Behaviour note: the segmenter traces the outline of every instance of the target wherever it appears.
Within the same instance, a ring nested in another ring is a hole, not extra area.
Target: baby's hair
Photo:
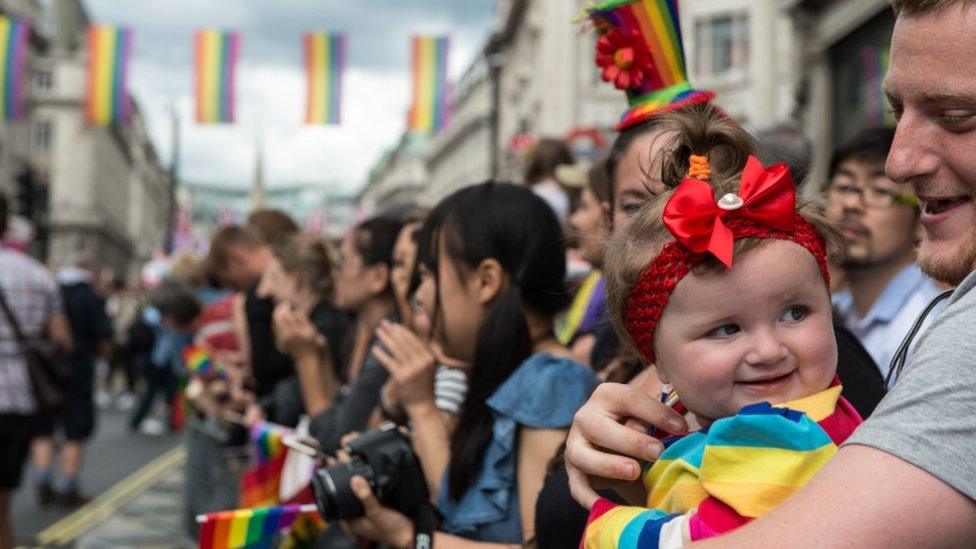
[[[741,174],[748,158],[755,150],[755,142],[744,129],[709,104],[667,114],[662,122],[669,131],[671,141],[665,149],[662,178],[668,190],[643,206],[626,227],[615,231],[608,245],[604,270],[610,316],[617,332],[627,347],[639,352],[624,323],[627,302],[631,291],[649,264],[673,238],[663,221],[663,212],[676,187],[687,175],[691,155],[708,157],[710,172],[709,181],[716,199],[728,193],[738,193]],[[842,250],[839,236],[824,217],[818,213],[823,209],[811,201],[797,204],[797,213],[813,225],[823,239],[828,257],[832,261]],[[767,240],[744,238],[734,242],[733,256],[735,260],[762,245]],[[699,275],[724,271],[726,266],[710,255],[690,272]]]

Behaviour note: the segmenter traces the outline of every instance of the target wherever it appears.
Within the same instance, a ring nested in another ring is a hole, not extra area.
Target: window
[[[52,123],[48,121],[39,121],[34,124],[32,135],[32,143],[34,148],[39,151],[45,152],[50,151],[52,143],[52,134],[53,132]]]
[[[719,76],[744,70],[748,63],[748,20],[746,14],[737,14],[701,19],[696,22],[695,30],[696,72],[702,76]]]
[[[51,91],[53,87],[53,76],[51,71],[46,69],[42,69],[34,72],[34,86],[37,91]]]

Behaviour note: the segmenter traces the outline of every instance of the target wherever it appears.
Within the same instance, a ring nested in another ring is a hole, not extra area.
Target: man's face
[[[973,200],[976,188],[976,44],[976,10],[958,4],[940,13],[897,18],[891,47],[891,64],[885,80],[885,89],[898,122],[895,139],[886,164],[886,174],[897,183],[910,183],[921,203],[921,223],[924,229],[918,254],[919,264],[934,278],[953,285],[960,283],[976,266],[976,205]]]
[[[917,208],[904,198],[912,196],[909,183],[895,183],[885,176],[883,162],[879,159],[849,157],[838,164],[836,171],[830,182],[826,212],[828,217],[840,230],[844,238],[846,251],[845,268],[854,269],[903,262],[911,259],[918,222]]]

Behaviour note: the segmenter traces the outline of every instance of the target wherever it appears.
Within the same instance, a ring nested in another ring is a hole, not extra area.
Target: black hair
[[[162,315],[171,317],[174,322],[181,326],[186,326],[195,320],[200,314],[202,310],[202,305],[195,293],[186,283],[172,278],[167,278],[149,292],[148,299],[149,303],[158,309]]]
[[[403,225],[402,221],[394,217],[380,216],[364,221],[354,228],[354,240],[356,251],[362,256],[364,265],[371,266],[383,263],[391,270],[393,263],[393,248]],[[388,276],[387,285],[383,293],[393,292]]]
[[[8,226],[9,206],[7,197],[4,193],[0,193],[0,237],[6,232]]]
[[[565,271],[565,251],[561,226],[549,206],[526,187],[491,181],[463,189],[446,198],[431,212],[422,229],[418,259],[438,278],[438,245],[442,240],[447,258],[457,267],[475,267],[488,257],[497,260],[511,280],[491,305],[478,332],[469,378],[469,390],[450,440],[451,462],[448,480],[448,496],[458,501],[472,484],[481,467],[484,452],[491,438],[493,417],[486,401],[532,352],[533,344],[525,316],[527,308],[544,315],[554,315],[565,307],[568,298],[563,286]],[[437,312],[435,322],[443,321]],[[438,284],[438,302],[442,287]]]
[[[892,146],[895,134],[895,129],[886,127],[864,129],[853,138],[836,149],[832,155],[828,174],[829,178],[833,178],[842,162],[854,158],[865,161],[875,161],[884,163]]]
[[[420,221],[421,224],[411,232],[411,238],[416,248],[413,266],[411,271],[407,293],[407,297],[412,297],[418,289],[421,283],[421,268],[420,252],[423,227],[423,222]]]

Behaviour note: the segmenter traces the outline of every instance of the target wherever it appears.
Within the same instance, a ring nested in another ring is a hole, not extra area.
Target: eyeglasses
[[[827,198],[831,201],[844,201],[852,197],[856,197],[860,203],[866,207],[879,209],[890,208],[897,205],[904,205],[918,208],[919,204],[917,197],[910,193],[904,193],[878,186],[869,186],[865,188],[851,184],[837,183],[829,186],[827,192]]]

